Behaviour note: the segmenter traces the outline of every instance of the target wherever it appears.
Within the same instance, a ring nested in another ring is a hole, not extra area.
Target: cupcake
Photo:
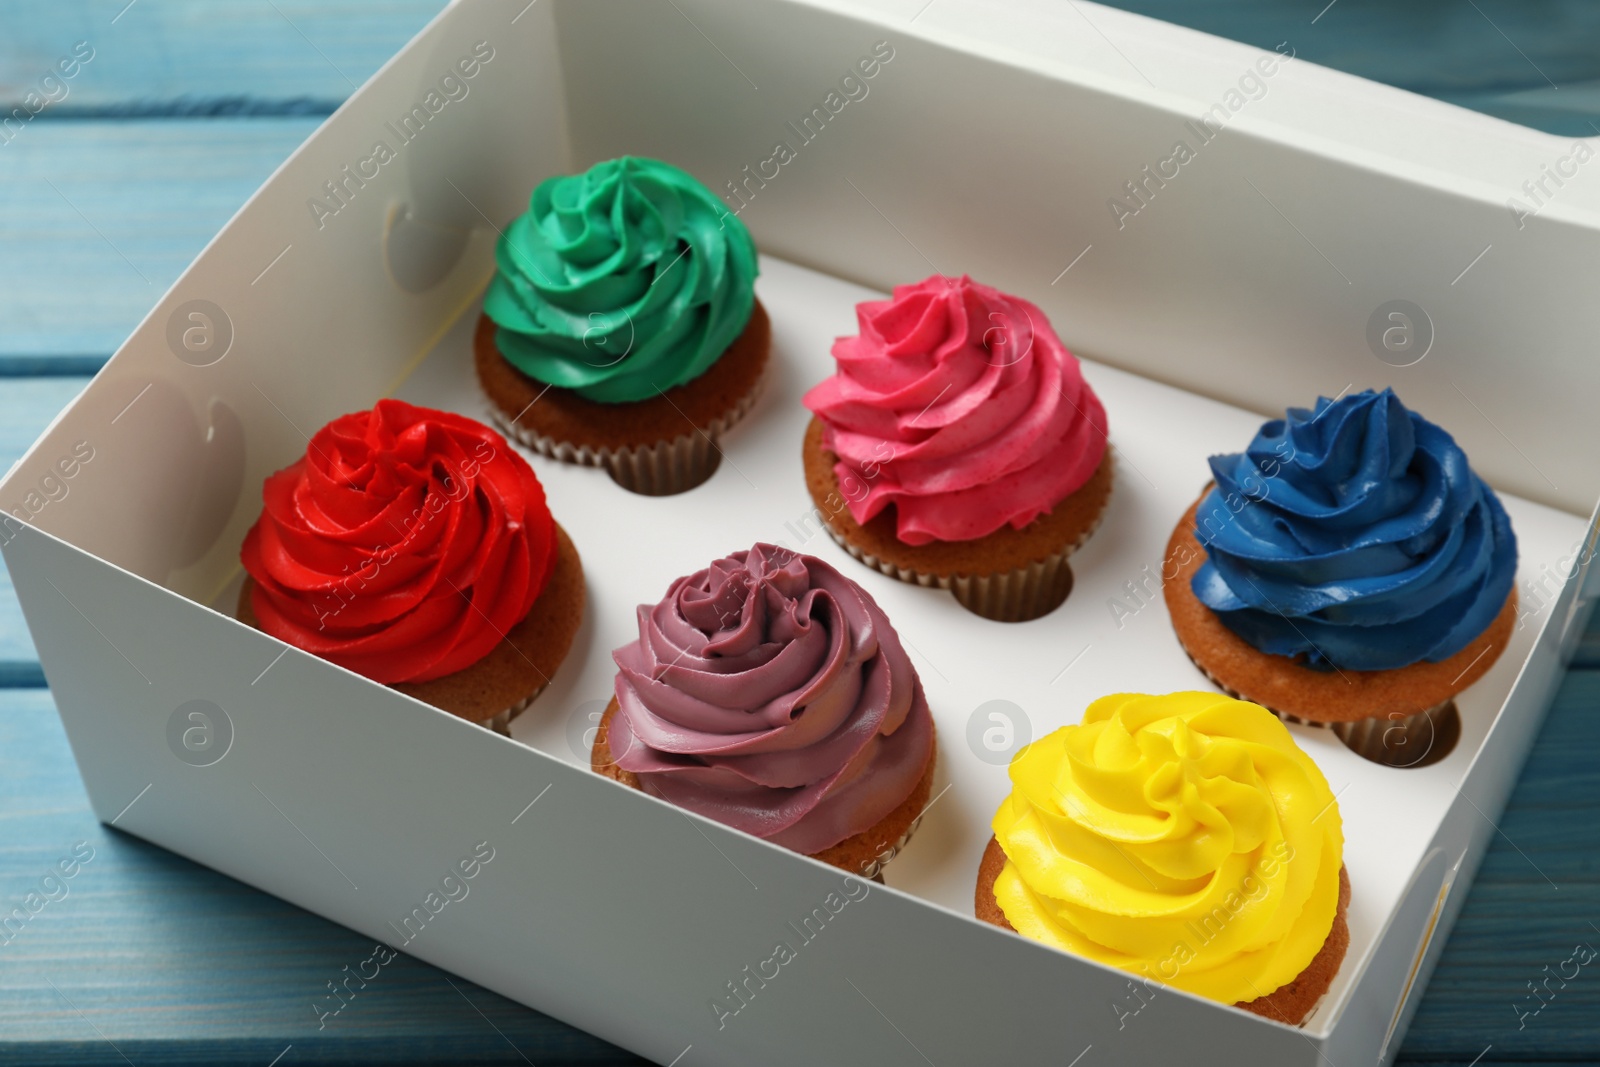
[[[238,602],[238,619],[294,646],[465,719],[506,734],[510,720],[542,691],[570,649],[583,612],[584,581],[578,552],[546,506],[544,490],[527,462],[494,430],[459,415],[383,399],[373,409],[339,417],[312,436],[304,458],[265,479],[263,515],[245,537],[241,554],[247,575]]]
[[[860,334],[839,339],[832,349],[838,372],[806,393],[804,403],[814,414],[802,445],[807,484],[821,521],[839,545],[866,564],[901,580],[950,590],[963,605],[981,616],[1006,622],[1037,618],[1058,606],[1070,592],[1072,575],[1066,559],[1096,528],[1111,493],[1112,473],[1105,410],[1041,311],[1031,303],[970,280],[933,276],[915,285],[897,286],[890,300],[863,302],[857,309]]]
[[[1346,917],[1351,886],[1342,861],[1343,833],[1336,799],[1315,763],[1298,748],[1286,727],[1260,706],[1211,693],[1190,692],[1159,696],[1120,693],[1091,703],[1080,725],[1061,728],[1021,750],[1009,766],[1013,790],[994,816],[993,835],[981,862],[974,899],[977,917],[1059,949],[1291,1025],[1303,1023],[1329,988],[1350,943]]]
[[[1262,427],[1244,453],[1211,457],[1214,483],[1182,518],[1171,538],[1163,574],[1165,598],[1179,639],[1197,666],[1223,689],[1298,721],[1331,726],[1356,752],[1389,765],[1413,765],[1448,752],[1446,732],[1460,730],[1451,699],[1489,670],[1506,647],[1515,622],[1516,541],[1506,511],[1447,432],[1408,409],[1388,389],[1317,402],[1315,410],[1293,409]]]
[[[818,559],[759,543],[672,584],[662,602],[637,608],[639,639],[615,651],[615,693],[593,743],[592,765],[598,773],[689,810],[863,877],[874,877],[908,840],[929,801],[935,764],[935,729],[920,680],[889,621],[865,590]]]
[[[534,189],[529,210],[508,225],[497,244],[497,272],[487,292],[475,339],[475,366],[494,418],[514,439],[554,459],[606,468],[619,484],[641,494],[662,495],[686,491],[710,477],[720,462],[718,438],[747,413],[755,401],[768,360],[770,328],[752,287],[758,270],[754,244],[744,224],[692,175],[665,163],[635,156],[600,163],[581,175],[553,177]]]

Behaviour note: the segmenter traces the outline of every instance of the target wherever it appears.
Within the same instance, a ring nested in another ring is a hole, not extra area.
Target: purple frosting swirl
[[[816,558],[762,543],[674,583],[661,603],[638,607],[639,639],[615,651],[617,713],[607,738],[617,766],[638,776],[643,790],[669,802],[802,853],[815,854],[874,825],[906,799],[926,769],[933,750],[933,723],[920,681],[886,616],[865,590]]]

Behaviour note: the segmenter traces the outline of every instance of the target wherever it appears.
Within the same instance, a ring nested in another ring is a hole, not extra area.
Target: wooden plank
[[[1470,1061],[1492,1044],[1482,1063],[1553,1059],[1585,1063],[1600,1059],[1600,958],[1581,968],[1565,963],[1580,942],[1600,950],[1600,714],[1600,671],[1570,672],[1558,695],[1445,950],[1406,1041],[1403,1055],[1420,1061]],[[1542,1011],[1521,1017],[1539,1006],[1527,983],[1542,983],[1549,972],[1579,973],[1564,984],[1553,980]]]
[[[1572,669],[1600,669],[1600,612],[1597,612],[1574,651],[1570,665]]]
[[[9,470],[54,417],[88,382],[83,376],[0,380],[0,471]],[[33,645],[17,603],[11,581],[4,564],[0,561],[0,687],[44,685]]]
[[[92,822],[45,692],[0,692],[0,898],[15,899],[81,839],[97,850],[63,899],[46,907],[0,953],[0,1062],[123,1062],[84,1021],[91,1018],[133,1062],[267,1063],[293,1045],[281,1062],[641,1062],[459,981],[472,1007],[432,969],[403,957],[321,1032],[308,1001],[371,949],[351,933]],[[258,0],[222,5],[194,0],[75,0],[8,15],[0,51],[0,97],[93,31],[98,52],[68,98],[0,149],[0,374],[85,374],[109,353],[194,254],[315,122],[98,123],[96,114],[322,114],[403,41],[374,44],[409,3],[277,1],[288,21]],[[1568,679],[1401,1054],[1404,1062],[1503,1064],[1594,1060],[1599,981],[1588,968],[1529,1019],[1526,983],[1561,965],[1600,903],[1600,792],[1599,677],[1583,673]],[[1287,38],[1305,58],[1468,103],[1495,114],[1509,91],[1535,111],[1551,99],[1512,48],[1519,47],[1568,91],[1593,78],[1594,9],[1571,2],[1517,8],[1485,0],[1475,5],[1335,5],[1312,24],[1307,10],[1266,0],[1137,0],[1120,4],[1270,47]],[[57,382],[61,395],[12,400],[13,391],[52,387],[0,379],[0,469],[82,382]],[[16,611],[8,589],[0,589],[0,673]],[[1583,662],[1600,664],[1599,624],[1584,642]],[[1517,46],[1490,31],[1489,16]]]
[[[94,821],[47,690],[0,691],[0,897],[8,910],[63,862],[90,855],[71,878],[44,885],[54,897],[14,931],[0,926],[0,1063],[122,1063],[112,1045],[135,1063],[182,1054],[185,1062],[267,1064],[293,1044],[283,1062],[415,1063],[419,1062],[642,1064],[643,1060],[401,954],[334,1016],[321,1020],[311,1004],[372,955],[374,944],[361,936]]]
[[[0,49],[0,70],[12,72],[0,89],[6,113],[79,41],[90,41],[96,56],[68,86],[68,95],[43,113],[56,116],[327,114],[438,11],[439,0],[238,0],[224,5],[208,0],[69,0],[11,15]],[[1600,32],[1600,16],[1594,5],[1577,0],[1533,6],[1509,0],[1484,0],[1476,6],[1448,2],[1402,5],[1331,5],[1319,15],[1279,0],[1116,0],[1115,6],[1268,48],[1287,40],[1302,58],[1556,132],[1588,135],[1597,107],[1591,95],[1600,71],[1591,43]],[[1574,102],[1572,90],[1591,94],[1588,101]],[[204,41],[204,47],[181,48],[183,41]]]
[[[1516,0],[1477,0],[1473,3],[1438,0],[1400,4],[1265,0],[1101,0],[1107,4],[1273,51],[1282,42],[1302,59],[1564,136],[1593,136],[1600,121],[1600,53],[1593,45],[1600,37],[1600,6],[1586,0],[1552,0],[1534,5]]]
[[[315,117],[177,122],[145,121],[41,122],[0,149],[0,249],[0,375],[12,360],[13,372],[49,373],[58,359],[60,371],[79,374],[108,357],[216,232],[271,173],[320,123]]]
[[[1108,0],[1108,6],[1135,12],[1270,50],[1286,40],[1300,58],[1427,95],[1548,87],[1545,74],[1557,84],[1569,87],[1600,78],[1600,61],[1592,44],[1600,35],[1600,7],[1583,0],[1553,0],[1533,6],[1516,0],[1475,0],[1475,5],[1433,0],[1407,4],[1341,3],[1286,4],[1275,0]]]
[[[95,1027],[137,1063],[164,1057],[199,1063],[266,1063],[292,1043],[296,1056],[352,1063],[475,1062],[643,1063],[562,1025],[460,981],[454,991],[441,972],[401,955],[321,1030],[310,1004],[345,968],[368,958],[373,946],[356,935],[208,870],[94,823],[47,691],[0,691],[0,894],[12,900],[26,893],[81,840],[95,851],[60,899],[43,907],[0,950],[0,1059],[32,1063],[119,1062],[94,1033]],[[1600,672],[1569,675],[1467,903],[1402,1052],[1401,1062],[1468,1063],[1492,1045],[1478,1064],[1600,1059],[1600,976],[1583,971],[1519,1032],[1513,1006],[1547,965],[1558,968],[1576,942],[1600,943],[1588,925],[1600,912],[1600,762]]]
[[[328,114],[440,11],[442,0],[228,0],[56,0],[52,4],[12,5],[0,43],[0,100],[7,115],[82,40],[94,54],[65,85],[66,95],[40,113],[42,117],[140,115]]]

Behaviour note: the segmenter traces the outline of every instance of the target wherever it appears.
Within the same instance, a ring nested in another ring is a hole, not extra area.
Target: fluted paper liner
[[[1452,697],[1424,711],[1407,716],[1379,717],[1326,725],[1353,752],[1372,762],[1395,768],[1425,767],[1446,757],[1459,741],[1461,729],[1459,712]]]
[[[924,816],[920,813],[913,820],[905,832],[894,842],[884,849],[859,871],[860,876],[883,884],[882,873],[889,862],[903,850],[922,822]]]
[[[748,414],[765,386],[767,373],[759,381],[732,409],[713,420],[710,424],[674,438],[644,445],[609,448],[573,444],[539,433],[516,422],[492,402],[488,407],[493,421],[509,437],[537,453],[562,462],[605,469],[619,486],[641,495],[662,496],[685,492],[707,481],[719,467],[722,455],[718,439]]]
[[[1223,683],[1191,656],[1191,661],[1219,689],[1231,697],[1260,704],[1285,722],[1330,730],[1352,752],[1373,763],[1400,769],[1427,766],[1445,758],[1456,745],[1461,731],[1460,719],[1453,697],[1423,711],[1403,716],[1391,714],[1343,722],[1322,722],[1297,716],[1256,700]]]
[[[854,558],[886,575],[911,584],[947,590],[966,608],[981,617],[1004,622],[1024,622],[1044,616],[1064,602],[1072,589],[1073,577],[1067,558],[1086,542],[1099,526],[1103,510],[1075,541],[1047,557],[1020,568],[986,575],[949,574],[945,575],[900,567],[860,548],[845,538],[824,518],[824,525],[831,537]]]
[[[511,736],[509,728],[511,722],[531,705],[548,687],[548,683],[540,686],[521,701],[481,722],[481,725],[507,737]]]

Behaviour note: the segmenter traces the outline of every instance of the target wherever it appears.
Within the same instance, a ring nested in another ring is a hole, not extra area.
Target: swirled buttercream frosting
[[[839,458],[835,469],[842,486],[863,485],[864,492],[845,492],[852,517],[863,525],[893,504],[898,540],[910,545],[978,539],[1009,525],[1020,530],[1085,484],[1100,465],[1108,439],[1104,407],[1083,378],[1078,360],[1065,348],[1039,307],[968,278],[934,276],[916,284],[895,287],[891,299],[858,304],[859,334],[839,339],[832,348],[838,372],[809,391],[803,401],[824,422],[823,446]]]
[[[918,676],[882,610],[861,587],[818,559],[762,543],[674,582],[661,602],[637,608],[639,639],[615,651],[617,712],[607,740],[618,767],[636,774],[642,789],[664,800],[802,853],[815,854],[875,825],[906,799],[925,772],[933,750],[933,724]]]
[[[697,179],[677,167],[648,158],[624,157],[597,164],[583,174],[550,178],[535,188],[528,211],[509,224],[496,245],[497,271],[484,300],[484,311],[497,325],[496,343],[504,358],[529,377],[603,403],[639,401],[692,380],[707,371],[744,329],[754,308],[754,280],[758,271],[755,247],[746,227]]]
[[[1313,410],[1295,409],[1263,426],[1244,453],[1211,457],[1215,485],[1196,510],[1196,534],[1209,557],[1192,579],[1193,593],[1235,633],[1259,651],[1296,658],[1312,668],[1374,671],[1448,659],[1482,633],[1500,613],[1514,584],[1518,546],[1508,517],[1496,494],[1472,471],[1462,450],[1447,432],[1404,406],[1391,389],[1319,401]]]
[[[262,630],[296,647],[382,683],[427,681],[463,670],[484,657],[530,610],[554,569],[557,547],[554,521],[532,467],[492,429],[459,415],[383,399],[373,409],[336,418],[312,436],[304,457],[265,480],[263,514],[244,540],[241,561],[255,584],[251,605]]]
[[[1263,707],[1214,693],[1189,692],[1158,696],[1121,693],[1092,702],[1079,725],[1064,727],[1027,746],[1010,764],[1013,789],[991,824],[1007,859],[994,884],[995,898],[1011,926],[1025,936],[1228,1004],[1255,1000],[1290,982],[1310,965],[1334,926],[1340,892],[1343,836],[1336,800],[1319,769],[1296,745],[1286,727]]]

